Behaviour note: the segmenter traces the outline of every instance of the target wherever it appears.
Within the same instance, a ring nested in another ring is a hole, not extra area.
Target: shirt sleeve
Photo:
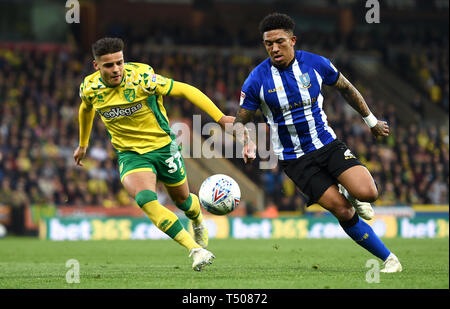
[[[150,95],[160,95],[165,96],[169,95],[171,90],[172,90],[173,84],[173,80],[169,78],[167,78],[161,75],[156,74],[153,72],[149,72],[146,77],[144,73],[143,85],[144,89],[150,93]]]
[[[90,106],[92,105],[85,93],[85,90],[84,81],[83,81],[80,86],[79,95],[83,103],[85,103],[85,104]]]
[[[315,65],[318,70],[318,71],[322,78],[324,84],[328,85],[332,85],[335,84],[338,78],[340,73],[339,72],[329,59],[326,58],[322,56],[317,55],[315,61]]]
[[[255,78],[255,75],[253,71],[246,80],[242,88],[240,98],[240,106],[246,109],[251,110],[256,110],[260,107],[259,89],[257,81]]]

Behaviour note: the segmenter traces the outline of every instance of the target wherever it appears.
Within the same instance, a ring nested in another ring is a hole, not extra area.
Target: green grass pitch
[[[200,272],[194,272],[191,267],[192,261],[186,250],[171,240],[95,241],[57,242],[26,238],[7,237],[0,240],[0,289],[50,289],[54,288],[65,289],[124,289],[128,288],[141,289],[252,289],[373,289],[449,289],[449,239],[384,239],[385,243],[401,260],[403,267],[403,273],[387,274],[380,274],[379,283],[367,283],[365,274],[372,268],[366,267],[366,262],[374,257],[349,239],[261,239],[257,240],[245,239],[211,239],[209,248],[216,256],[214,263]],[[77,259],[80,267],[80,283],[66,283],[66,272],[72,269],[65,266],[68,259]]]

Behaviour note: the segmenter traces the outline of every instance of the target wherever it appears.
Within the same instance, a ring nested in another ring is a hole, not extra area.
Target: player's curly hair
[[[267,31],[279,29],[284,29],[285,31],[292,32],[293,34],[295,27],[295,23],[292,18],[285,14],[275,12],[268,15],[261,21],[259,25],[259,29],[261,33],[262,34]]]
[[[114,38],[106,37],[98,40],[93,44],[92,45],[92,52],[94,57],[100,57],[103,55],[115,53],[123,50],[124,48],[124,44],[123,40],[119,38]]]

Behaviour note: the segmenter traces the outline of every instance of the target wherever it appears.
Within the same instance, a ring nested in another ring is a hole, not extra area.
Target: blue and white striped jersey
[[[279,69],[273,66],[268,58],[256,67],[249,75],[242,88],[240,103],[241,107],[250,110],[256,110],[260,108],[271,131],[273,148],[280,160],[295,159],[320,148],[336,139],[335,133],[328,125],[327,118],[323,109],[323,97],[321,93],[322,84],[331,85],[337,81],[339,73],[328,59],[315,54],[303,51],[296,51],[294,60],[286,69]]]

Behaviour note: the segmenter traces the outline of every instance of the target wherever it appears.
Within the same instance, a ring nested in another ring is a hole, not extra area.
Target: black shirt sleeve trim
[[[340,73],[339,71],[336,79],[332,84],[329,84],[329,86],[334,86],[337,82],[339,78],[340,74]]]

